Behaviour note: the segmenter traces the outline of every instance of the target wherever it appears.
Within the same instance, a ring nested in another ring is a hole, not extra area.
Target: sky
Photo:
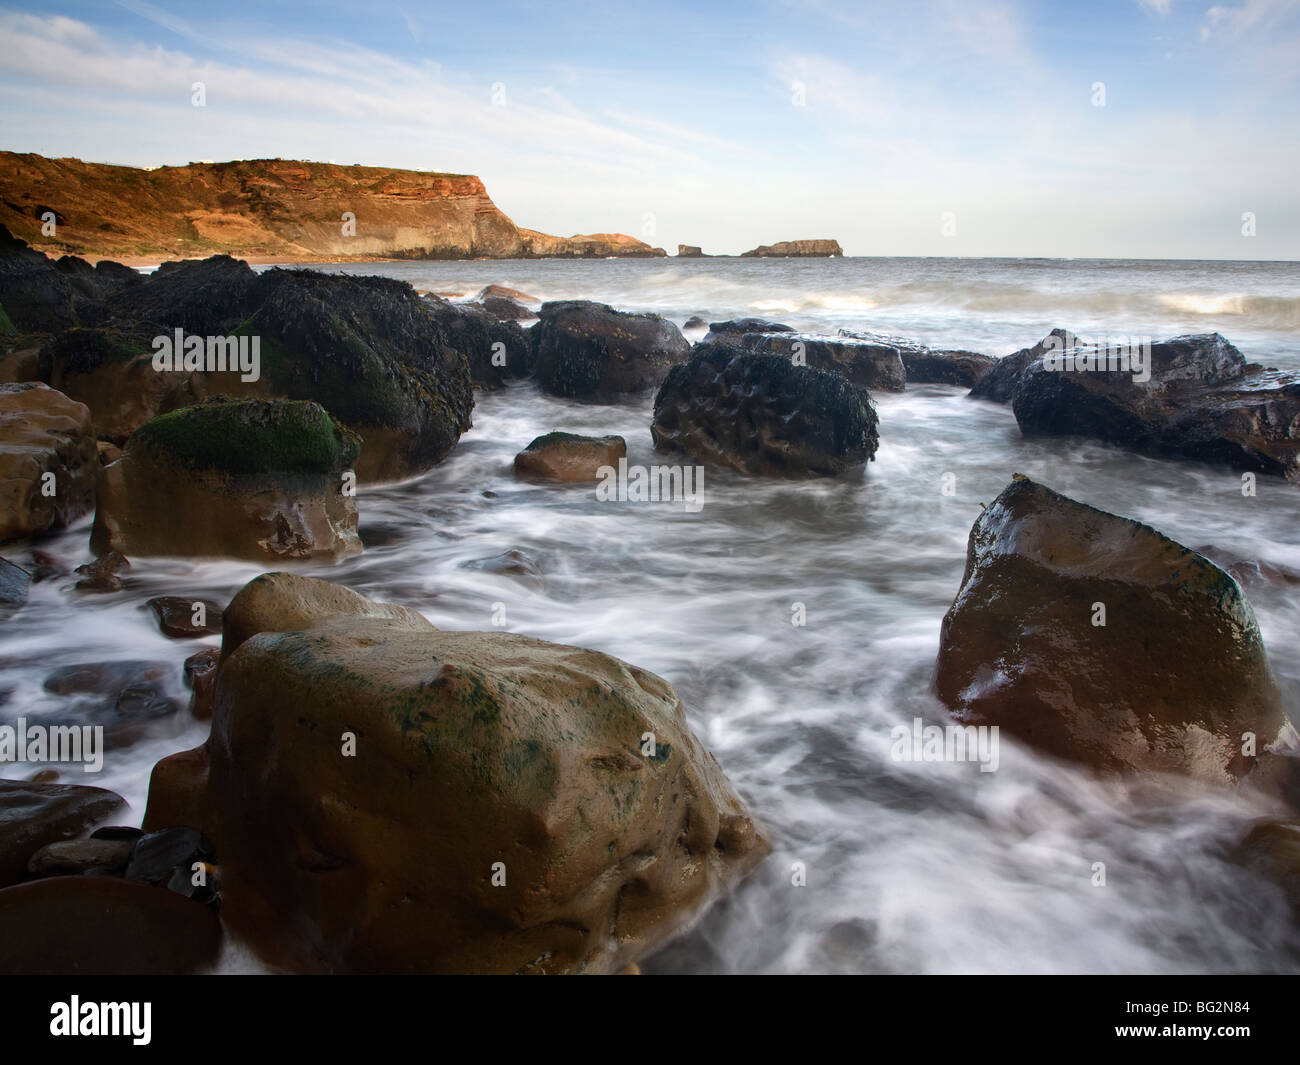
[[[180,3],[169,0],[73,0],[0,6],[0,148],[138,166],[278,156],[478,174],[496,204],[521,226],[555,234],[623,231],[674,253],[679,242],[730,255],[778,239],[837,238],[849,255],[1300,259],[1300,0],[1091,0],[1087,3],[996,0],[767,0],[685,4],[670,0],[418,3],[414,0],[286,4],[271,0]],[[203,82],[203,107],[194,106],[195,82]]]

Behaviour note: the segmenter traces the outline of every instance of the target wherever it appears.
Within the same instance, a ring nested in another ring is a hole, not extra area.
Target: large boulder
[[[88,407],[39,382],[0,384],[0,542],[66,527],[93,507],[96,473],[98,469],[97,450]]]
[[[7,228],[0,226],[0,323],[6,323],[20,333],[55,331],[79,324],[85,316],[94,317],[99,306],[75,286],[67,271],[60,271],[54,262],[28,246],[26,242],[12,236]]]
[[[1048,753],[1107,771],[1165,769],[1219,782],[1235,782],[1255,765],[1245,734],[1253,734],[1258,752],[1276,741],[1286,721],[1253,611],[1234,579],[1207,559],[1142,524],[1079,503],[1019,475],[973,524],[962,585],[942,624],[936,681],[938,695],[966,725],[995,725]]]
[[[1300,374],[1271,371],[1247,364],[1240,352],[1219,334],[1182,336],[1152,344],[1136,363],[1120,361],[1130,353],[1122,348],[1112,357],[1105,348],[1084,343],[1042,352],[1025,365],[1011,401],[1019,425],[1025,436],[1060,435],[1087,436],[1148,453],[1224,463],[1236,468],[1285,476],[1300,482]]]
[[[791,332],[743,334],[739,341],[741,347],[762,354],[780,355],[792,360],[801,359],[802,365],[839,374],[855,386],[870,391],[902,392],[906,387],[907,377],[900,351],[896,346],[867,339],[852,337],[831,337]]]
[[[360,551],[355,499],[343,477],[357,462],[360,446],[355,435],[337,425],[317,403],[249,400],[209,402],[163,415],[146,424],[131,437],[120,459],[100,469],[97,510],[91,540],[92,550],[127,554],[241,558],[259,560],[323,558],[331,561]]]
[[[260,308],[240,330],[261,337],[263,372],[272,395],[293,399],[310,399],[322,404],[337,420],[360,435],[364,443],[357,476],[368,483],[398,480],[423,473],[444,458],[469,426],[474,397],[465,355],[447,346],[432,308],[410,285],[388,278],[322,274],[308,270],[270,269],[259,278]]]
[[[698,344],[690,361],[671,370],[655,400],[652,436],[657,449],[683,452],[702,463],[730,467],[748,475],[786,477],[836,475],[872,460],[878,445],[877,416],[868,396],[839,374],[793,365],[789,357],[755,354],[729,344]]]
[[[227,255],[216,255],[207,259],[163,263],[140,284],[126,286],[109,302],[109,313],[117,322],[152,323],[168,330],[181,329],[188,333],[205,336],[230,334],[255,311],[260,301],[257,289],[258,276],[246,262]]]
[[[587,301],[548,302],[542,306],[539,321],[530,331],[535,376],[545,393],[590,402],[614,403],[659,385],[671,367],[687,359],[691,347],[673,323],[653,314],[635,314],[618,311],[603,304]]]
[[[196,826],[213,842],[222,861],[223,916],[228,925],[274,964],[295,970],[349,972],[563,973],[619,971],[692,921],[716,895],[751,869],[769,848],[715,762],[692,735],[675,691],[660,678],[602,654],[505,633],[442,632],[415,618],[358,616],[357,610],[308,622],[294,607],[283,623],[226,647],[215,688],[211,737],[202,748],[161,761],[153,771],[145,829],[177,822]],[[252,633],[241,592],[226,611],[227,625]],[[257,613],[272,625],[264,600]]]
[[[122,797],[108,790],[87,786],[0,780],[0,888],[17,883],[26,878],[28,865],[34,855],[48,844],[77,837],[93,826],[120,811],[126,805]]]
[[[793,328],[785,324],[757,317],[745,317],[741,318],[709,323],[708,332],[703,339],[703,343],[711,343],[724,340],[738,342],[742,336],[752,333],[795,333]]]

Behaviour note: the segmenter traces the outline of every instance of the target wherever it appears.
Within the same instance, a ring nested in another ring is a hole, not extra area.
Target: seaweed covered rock
[[[656,449],[684,452],[699,462],[730,467],[748,475],[790,477],[835,475],[869,462],[878,447],[877,416],[868,396],[839,374],[793,365],[788,356],[758,355],[728,344],[698,345],[690,361],[672,370],[656,397],[652,435]]]
[[[1253,611],[1234,579],[1207,559],[1142,524],[1076,502],[1026,478],[1018,477],[985,509],[971,530],[965,572],[960,590],[941,627],[937,693],[964,724],[995,725],[1050,754],[1104,770],[1160,770],[1181,772],[1224,784],[1239,779],[1255,765],[1248,733],[1260,753],[1277,739],[1286,721]]]
[[[675,691],[661,679],[606,655],[501,632],[443,632],[411,617],[359,616],[354,604],[342,616],[305,619],[296,603],[313,598],[300,581],[283,619],[274,621],[275,586],[262,586],[253,617],[241,591],[224,616],[244,637],[226,652],[216,680],[211,737],[202,748],[162,760],[153,771],[145,829],[181,822],[202,830],[222,858],[224,920],[272,963],[294,970],[343,972],[546,973],[619,971],[690,923],[716,896],[756,865],[769,847],[716,763],[692,735]]]
[[[1071,345],[1049,345],[1025,365],[1011,400],[1020,431],[1028,436],[1079,435],[1162,456],[1197,459],[1300,480],[1300,375],[1249,365],[1238,350],[1218,333],[1178,337],[1153,343],[1108,345],[1077,340]]]
[[[166,414],[146,424],[132,436],[119,460],[99,470],[99,502],[91,538],[92,549],[133,555],[214,556],[259,560],[322,558],[333,560],[361,551],[355,501],[344,474],[353,469],[361,448],[355,435],[337,425],[319,405],[304,401],[213,401]]]
[[[88,407],[39,382],[0,384],[0,542],[55,530],[68,525],[93,507],[97,467],[97,450]]]
[[[854,386],[871,391],[901,392],[905,389],[907,377],[900,351],[896,346],[874,340],[846,336],[832,337],[791,332],[751,333],[742,335],[739,340],[740,347],[759,353],[784,356],[799,365],[840,374]]]
[[[110,316],[120,322],[147,323],[203,336],[229,333],[254,312],[258,305],[257,275],[246,262],[227,255],[217,255],[206,259],[163,263],[140,284],[127,286],[109,302]]]
[[[937,350],[905,338],[866,331],[855,331],[840,329],[839,336],[862,340],[898,351],[908,383],[925,384],[947,384],[971,388],[1000,361],[993,357],[965,350]]]
[[[447,455],[469,427],[474,395],[465,355],[447,346],[432,307],[407,284],[392,279],[323,274],[307,270],[270,269],[259,278],[260,308],[240,331],[261,337],[262,372],[271,395],[316,401],[366,442],[356,472],[367,483],[399,480],[425,472]]]
[[[1055,328],[1047,336],[1031,347],[997,359],[972,387],[970,397],[1005,403],[1011,402],[1021,383],[1022,376],[1029,365],[1050,351],[1074,346],[1076,342],[1074,335],[1065,329]]]
[[[446,348],[465,355],[473,386],[486,389],[500,388],[509,380],[527,376],[531,344],[525,331],[514,320],[507,320],[477,304],[454,304],[427,294],[424,299],[431,307]]]
[[[671,367],[687,359],[691,347],[674,324],[657,315],[626,313],[592,301],[561,301],[542,304],[539,322],[530,329],[534,373],[543,391],[558,396],[590,402],[613,403],[641,393],[660,384]]]
[[[570,482],[596,481],[599,477],[598,470],[603,466],[616,467],[619,459],[627,456],[626,441],[620,436],[591,437],[561,432],[552,432],[536,438],[514,458],[514,469],[518,476]]]

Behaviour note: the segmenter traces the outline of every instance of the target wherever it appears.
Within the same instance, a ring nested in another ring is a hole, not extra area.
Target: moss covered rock
[[[340,557],[360,551],[355,501],[349,477],[361,450],[355,435],[339,426],[318,404],[308,402],[215,400],[163,415],[147,423],[130,438],[120,459],[100,469],[98,506],[91,541],[96,552],[115,550],[130,555],[216,556],[254,559]]]
[[[443,632],[414,617],[367,616],[347,594],[340,617],[307,617],[328,597],[276,579],[238,595],[225,614],[240,639],[225,655],[215,684],[212,735],[204,747],[161,761],[153,772],[145,827],[179,822],[201,828],[222,855],[224,919],[273,963],[297,970],[349,972],[607,972],[620,970],[679,930],[765,855],[768,844],[711,756],[692,735],[676,692],[664,680],[606,655],[505,633]],[[274,610],[277,589],[291,594],[284,612]],[[249,636],[259,616],[269,628]]]
[[[536,438],[514,458],[515,473],[520,477],[571,482],[598,481],[600,467],[616,467],[620,458],[626,457],[627,449],[624,438],[616,435],[593,437],[561,432],[552,432]]]

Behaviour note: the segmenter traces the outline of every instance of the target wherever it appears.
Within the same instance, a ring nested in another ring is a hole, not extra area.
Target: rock
[[[110,465],[121,457],[122,453],[122,449],[116,445],[106,441],[97,441],[97,452],[100,465],[103,466]]]
[[[74,876],[45,879],[0,890],[0,971],[12,975],[84,976],[89,975],[169,975],[193,972],[213,965],[221,942],[221,922],[213,910],[165,890],[111,877]]]
[[[794,333],[794,329],[788,325],[756,317],[748,317],[710,323],[708,333],[703,340],[705,344],[721,341],[731,341],[738,342],[743,335],[753,333],[765,334],[776,333]]]
[[[321,558],[333,561],[360,551],[355,497],[344,492],[344,474],[356,465],[359,448],[356,436],[341,427],[315,402],[255,401],[209,402],[164,415],[146,424],[131,437],[120,461],[100,470],[99,503],[91,536],[92,549],[142,555],[241,558],[259,560]]]
[[[434,628],[418,611],[406,606],[374,602],[345,587],[317,579],[286,573],[267,573],[256,578],[242,588],[223,614],[222,660],[246,640],[261,632],[285,632],[308,628],[317,621],[341,617],[398,621],[411,628]]]
[[[24,333],[56,331],[78,324],[84,315],[94,315],[98,307],[77,289],[64,271],[58,270],[54,262],[28,246],[26,242],[13,236],[7,228],[0,224],[0,305],[4,318],[17,332]]]
[[[361,436],[364,444],[357,465],[358,478],[368,483],[401,480],[424,472],[445,458],[469,426],[473,397],[469,368],[462,353],[447,346],[431,303],[415,294],[410,285],[392,279],[322,274],[307,270],[270,269],[258,279],[263,303],[246,328],[250,335],[261,335],[266,384],[274,395],[319,402],[335,419]]]
[[[259,303],[257,288],[258,276],[246,262],[227,255],[214,255],[207,259],[164,262],[140,284],[126,286],[110,301],[109,310],[113,318],[122,321],[153,323],[167,331],[179,328],[190,334],[205,336],[228,334],[255,312]]]
[[[32,581],[30,575],[23,569],[0,557],[0,608],[14,608],[26,603]]]
[[[602,654],[500,632],[450,633],[398,618],[343,616],[291,631],[259,633],[226,654],[218,680],[211,737],[203,749],[162,760],[153,771],[145,829],[182,820],[211,838],[222,860],[224,920],[273,964],[294,970],[346,972],[616,972],[688,925],[715,896],[761,861],[769,846],[714,761],[690,733],[679,698],[664,680]],[[345,733],[356,738],[355,758],[341,755]]]
[[[1241,754],[1244,733],[1254,733],[1259,751],[1275,741],[1286,721],[1254,615],[1235,580],[1208,560],[1139,523],[1079,503],[1018,475],[972,526],[963,585],[942,624],[936,682],[938,695],[965,725],[995,725],[1047,753],[1106,771],[1175,771],[1226,784],[1243,776],[1256,761]]]
[[[43,683],[43,690],[58,695],[109,695],[115,698],[125,688],[132,685],[162,681],[171,676],[174,668],[170,663],[144,660],[125,660],[113,662],[82,663],[58,668],[46,677]]]
[[[793,361],[796,356],[801,356],[806,366],[839,374],[856,387],[872,391],[900,392],[905,389],[907,378],[900,352],[896,347],[851,337],[834,338],[793,332],[746,333],[738,341],[742,348],[762,354],[777,355]]]
[[[843,253],[838,241],[831,239],[806,239],[802,240],[778,242],[772,245],[762,245],[752,250],[742,253],[742,257],[842,257]]]
[[[147,721],[169,716],[180,708],[175,702],[165,696],[157,686],[149,683],[134,683],[126,686],[118,694],[114,709],[118,717],[133,722]]]
[[[1300,920],[1300,820],[1264,820],[1256,823],[1230,856],[1240,864],[1278,883],[1296,915]]]
[[[512,549],[497,555],[482,559],[472,560],[463,564],[463,568],[472,569],[497,575],[519,578],[537,587],[544,587],[545,577],[539,564],[524,552],[517,549]]]
[[[509,380],[527,375],[531,345],[523,329],[514,321],[503,321],[502,317],[474,304],[453,304],[431,297],[425,297],[439,326],[442,342],[448,350],[465,355],[473,385],[480,388],[493,389],[501,387]],[[529,311],[526,317],[534,316]]]
[[[138,827],[126,826],[104,826],[93,831],[89,838],[93,840],[112,840],[133,842],[144,834]]]
[[[194,884],[196,863],[208,867],[216,860],[216,853],[211,842],[199,831],[186,827],[173,827],[143,834],[132,844],[124,876],[128,880],[167,888],[196,901],[213,904],[220,901],[214,885],[206,883]],[[207,881],[206,869],[199,880]]]
[[[697,345],[691,361],[672,370],[656,397],[652,435],[656,449],[682,451],[700,462],[730,467],[748,475],[790,477],[837,474],[865,464],[874,456],[878,443],[876,413],[867,396],[838,374],[793,365],[788,358],[775,355],[756,355],[728,344]]]
[[[220,656],[219,649],[209,648],[192,655],[186,659],[183,668],[185,680],[192,690],[190,712],[195,719],[204,720],[211,718],[211,703]]]
[[[164,635],[180,639],[197,638],[207,635],[219,635],[222,630],[221,619],[222,607],[212,600],[169,597],[154,597],[146,602],[146,606],[152,609],[158,619],[160,629]],[[196,606],[202,606],[202,611],[196,613]]]
[[[1300,373],[1284,373],[1248,367],[1239,351],[1218,334],[1177,337],[1149,345],[1149,380],[1139,381],[1132,370],[1069,369],[1089,365],[1095,350],[1088,346],[1044,353],[1027,363],[1011,401],[1018,424],[1025,436],[1068,435],[1086,436],[1151,454],[1229,464],[1235,468],[1283,476],[1300,483]]]
[[[537,313],[530,304],[540,304],[539,300],[518,290],[498,285],[488,285],[474,297],[473,302],[493,317],[504,322],[513,322],[537,318]]]
[[[6,887],[23,879],[29,863],[36,852],[48,844],[77,837],[93,824],[106,819],[125,805],[125,800],[111,791],[86,786],[0,780],[0,887]]]
[[[699,258],[704,257],[701,247],[679,244],[677,254],[678,257],[692,258]]]
[[[583,482],[599,480],[598,469],[603,466],[616,467],[619,459],[627,455],[626,441],[620,436],[591,437],[561,432],[552,432],[536,438],[522,451],[515,456],[514,465],[516,475],[568,482]]]
[[[32,564],[31,575],[33,583],[39,583],[54,578],[66,576],[69,571],[59,560],[49,553],[37,550],[31,551]]]
[[[28,873],[35,877],[94,874],[103,875],[118,875],[124,870],[130,857],[133,845],[130,840],[92,839],[62,841],[48,844],[35,853],[28,864]]]
[[[0,542],[45,533],[66,527],[94,506],[95,474],[98,465],[89,409],[40,382],[0,384]]]
[[[130,569],[130,563],[124,555],[115,550],[108,550],[91,562],[77,567],[75,572],[83,576],[76,584],[77,590],[98,593],[115,592],[122,589],[124,582],[120,574],[123,569]]]
[[[1057,345],[1066,348],[1074,347],[1074,334],[1061,328],[1056,328],[1035,345],[998,359],[995,363],[972,387],[970,397],[989,400],[1001,403],[1009,403],[1020,386],[1022,374],[1029,365]]]
[[[629,314],[591,301],[562,301],[543,304],[539,321],[530,331],[534,372],[543,392],[588,402],[617,402],[661,384],[669,368],[685,360],[691,347],[674,324],[654,314]]]
[[[703,318],[698,315],[691,315],[685,322],[682,328],[683,332],[703,329],[708,330],[708,324]]]
[[[524,258],[601,258],[624,257],[637,258],[664,257],[667,253],[661,248],[655,248],[626,234],[602,233],[584,235],[580,234],[567,238],[557,237],[521,228],[519,233],[524,243]]]
[[[1000,361],[993,357],[973,352],[957,350],[935,350],[905,338],[867,332],[841,329],[838,335],[867,341],[885,347],[891,347],[897,350],[903,365],[907,382],[921,384],[946,384],[971,388]]]

